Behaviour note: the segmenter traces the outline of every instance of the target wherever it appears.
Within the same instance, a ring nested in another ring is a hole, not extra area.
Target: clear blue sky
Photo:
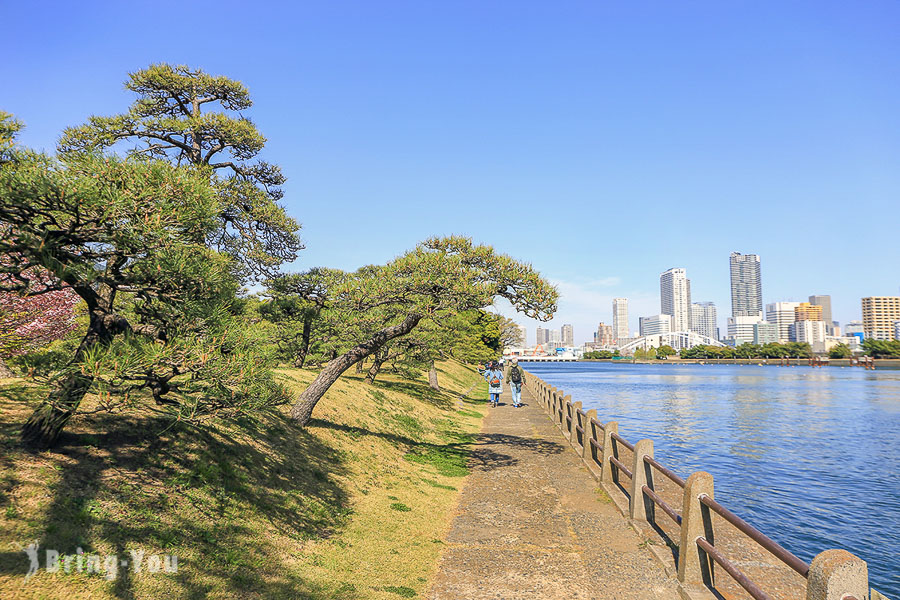
[[[304,225],[306,248],[294,269],[323,265],[347,269],[386,261],[430,235],[461,233],[530,263],[559,285],[564,297],[552,326],[574,323],[577,341],[588,340],[598,321],[611,322],[611,297],[630,297],[632,330],[639,316],[659,313],[658,274],[671,267],[686,267],[696,301],[716,301],[722,323],[730,311],[728,256],[731,250],[761,255],[764,302],[831,293],[836,320],[859,319],[861,296],[897,294],[900,283],[900,167],[900,5],[896,2],[529,2],[525,1],[367,2],[9,2],[4,5],[4,60],[0,62],[0,108],[14,113],[28,125],[21,139],[26,145],[52,150],[60,131],[93,115],[122,112],[133,98],[121,87],[127,73],[155,62],[182,63],[239,79],[248,86],[256,104],[248,113],[268,138],[266,158],[281,165],[289,178],[285,204]]]

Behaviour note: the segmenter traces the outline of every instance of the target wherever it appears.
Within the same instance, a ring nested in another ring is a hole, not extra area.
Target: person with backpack
[[[510,387],[512,396],[513,406],[516,407],[521,407],[521,391],[522,387],[525,383],[524,371],[519,366],[516,358],[511,358],[511,364],[507,371],[507,377]]]
[[[485,379],[489,384],[489,400],[492,407],[496,407],[499,402],[499,398],[502,391],[502,380],[504,376],[502,371],[496,361],[494,361],[490,364],[490,368],[486,370],[484,375]]]

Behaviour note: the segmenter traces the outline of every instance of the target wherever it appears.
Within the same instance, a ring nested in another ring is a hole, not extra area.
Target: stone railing
[[[807,564],[714,500],[713,476],[705,472],[695,472],[685,480],[653,459],[653,440],[644,439],[632,444],[619,434],[617,421],[602,422],[594,409],[583,411],[581,402],[572,402],[571,397],[530,373],[527,387],[607,493],[622,490],[628,497],[628,507],[622,511],[636,524],[648,524],[658,531],[656,516],[657,507],[672,521],[678,546],[676,562],[677,577],[683,593],[691,598],[712,597],[708,591],[715,588],[715,565],[719,566],[752,597],[758,600],[772,600],[772,596],[751,580],[716,546],[713,513],[733,526],[743,537],[743,544],[749,538],[805,580],[806,600],[869,600],[867,564],[845,550],[825,550]],[[673,506],[663,500],[658,492],[663,483],[681,497],[681,506]],[[872,589],[872,600],[883,597]],[[631,454],[631,461],[619,456]],[[665,555],[656,554],[665,563]]]

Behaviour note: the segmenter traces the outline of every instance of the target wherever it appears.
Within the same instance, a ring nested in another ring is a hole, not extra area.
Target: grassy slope
[[[453,362],[439,367],[444,392],[432,392],[423,381],[402,381],[388,376],[368,387],[355,375],[342,376],[316,408],[312,424],[300,430],[281,413],[204,430],[167,428],[169,424],[152,416],[97,414],[77,419],[54,451],[29,455],[16,442],[16,429],[40,397],[42,391],[16,380],[0,382],[0,598],[386,598],[413,597],[425,591],[434,568],[466,468],[467,446],[482,416],[471,408],[473,400],[485,397],[476,372]],[[132,549],[179,556],[179,573],[171,575],[124,574],[110,583],[95,575],[44,573],[44,547],[71,554],[79,546],[89,553],[126,555]],[[41,572],[24,585],[25,556],[14,547],[38,539],[41,547]],[[311,371],[292,370],[284,373],[300,388],[315,375]]]

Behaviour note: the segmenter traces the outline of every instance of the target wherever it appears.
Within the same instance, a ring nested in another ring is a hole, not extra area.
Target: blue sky
[[[122,86],[127,73],[157,61],[186,64],[243,81],[256,103],[247,113],[269,139],[264,158],[280,164],[288,177],[285,205],[304,226],[305,250],[293,269],[322,265],[348,269],[386,261],[432,234],[465,234],[536,266],[564,294],[552,326],[573,323],[577,341],[589,340],[598,321],[611,321],[611,297],[630,297],[632,330],[639,316],[659,313],[658,274],[671,267],[686,267],[695,301],[715,301],[722,325],[730,310],[728,256],[731,251],[761,255],[764,301],[805,300],[811,294],[831,294],[836,320],[859,319],[861,296],[898,294],[900,255],[895,239],[900,221],[900,4],[893,2],[431,2],[363,2],[6,2],[5,58],[0,63],[0,106],[26,122],[22,143],[51,151],[62,128],[83,122],[89,115],[121,113],[133,98]]]

